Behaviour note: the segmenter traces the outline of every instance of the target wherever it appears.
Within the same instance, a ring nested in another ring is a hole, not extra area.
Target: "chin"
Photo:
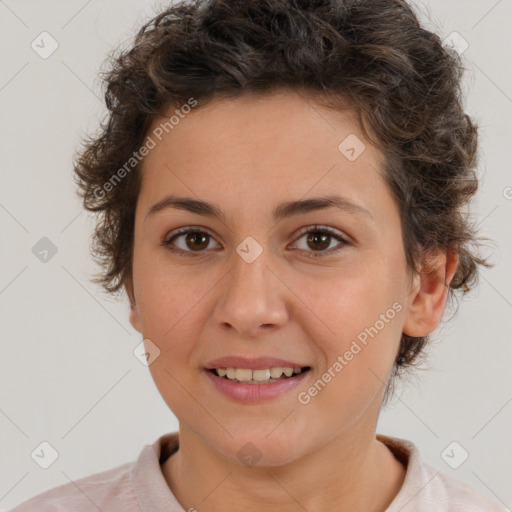
[[[259,427],[252,430],[246,427],[241,426],[237,429],[226,426],[232,437],[226,433],[222,434],[219,439],[208,439],[211,446],[223,457],[234,463],[249,467],[281,466],[292,462],[298,457],[300,449],[304,449],[304,437],[299,435],[293,435],[288,431],[277,432],[284,425],[278,426],[282,418],[277,421],[267,422],[268,428]]]

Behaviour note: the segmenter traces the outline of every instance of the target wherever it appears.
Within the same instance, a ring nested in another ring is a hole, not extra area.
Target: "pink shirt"
[[[186,512],[176,499],[168,486],[161,469],[161,464],[178,449],[178,431],[162,435],[151,445],[145,445],[137,460],[51,489],[33,497],[14,508],[11,512],[112,512]],[[388,446],[398,460],[407,466],[406,476],[401,490],[385,512],[508,512],[505,508],[494,503],[472,487],[445,474],[429,466],[422,461],[415,445],[409,441],[377,434],[377,438]]]

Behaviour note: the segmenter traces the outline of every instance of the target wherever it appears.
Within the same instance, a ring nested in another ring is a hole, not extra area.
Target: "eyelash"
[[[298,236],[298,240],[307,234],[313,233],[318,234],[324,234],[339,241],[341,243],[336,248],[322,251],[305,251],[309,253],[308,257],[315,258],[320,258],[330,256],[338,252],[346,246],[351,245],[349,241],[341,236],[337,231],[325,226],[314,225],[301,231]],[[213,238],[208,232],[203,229],[188,227],[176,230],[171,238],[166,238],[162,243],[162,245],[172,252],[181,256],[185,256],[197,257],[202,255],[205,251],[185,251],[181,249],[175,249],[172,245],[176,238],[184,234],[195,233],[205,234],[213,239]]]

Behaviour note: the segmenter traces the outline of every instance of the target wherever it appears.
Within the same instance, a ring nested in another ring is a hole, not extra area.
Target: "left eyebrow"
[[[338,195],[332,195],[286,202],[281,204],[274,208],[273,213],[274,220],[279,220],[297,215],[334,207],[346,212],[364,216],[373,220],[373,216],[368,210],[348,199]],[[146,216],[146,220],[158,212],[171,208],[183,210],[196,214],[209,217],[216,217],[225,223],[226,219],[224,214],[217,205],[201,200],[195,199],[188,197],[179,197],[171,194],[166,196],[151,207]]]
[[[337,195],[332,195],[328,196],[324,196],[302,200],[286,202],[276,207],[273,212],[274,219],[279,220],[297,215],[334,207],[343,211],[367,217],[373,220],[373,216],[368,210],[357,204],[347,198]]]

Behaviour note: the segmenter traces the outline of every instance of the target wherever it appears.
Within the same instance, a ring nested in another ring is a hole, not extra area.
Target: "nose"
[[[232,269],[225,277],[219,291],[220,295],[215,307],[214,316],[215,322],[225,330],[236,331],[237,334],[255,338],[260,332],[273,330],[277,329],[287,321],[288,315],[285,296],[287,289],[276,275],[276,271],[270,268],[265,250],[257,259],[249,263],[236,253],[234,254]]]

